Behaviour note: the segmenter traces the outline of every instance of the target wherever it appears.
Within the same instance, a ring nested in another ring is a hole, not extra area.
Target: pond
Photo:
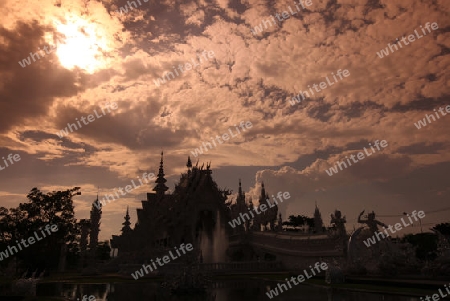
[[[374,293],[356,292],[304,285],[295,286],[281,293],[277,297],[269,298],[266,293],[269,286],[273,289],[277,282],[253,279],[248,280],[237,280],[215,281],[212,288],[206,294],[173,295],[169,292],[160,288],[159,283],[155,282],[121,283],[91,284],[47,283],[42,283],[37,285],[37,296],[63,296],[71,300],[82,300],[84,296],[95,296],[96,301],[125,301],[148,300],[162,301],[166,300],[175,301],[233,301],[262,300],[267,301],[271,300],[286,301],[296,300],[317,301],[419,301],[419,297],[414,297]]]

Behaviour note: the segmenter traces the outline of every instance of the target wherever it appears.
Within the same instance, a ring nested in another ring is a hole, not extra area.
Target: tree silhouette
[[[96,258],[103,261],[104,260],[109,260],[110,258],[111,246],[110,248],[109,241],[105,240],[107,241],[99,242],[98,244],[96,252]]]
[[[27,196],[29,202],[19,204],[18,208],[5,209],[7,208],[0,208],[0,242],[3,249],[7,246],[17,246],[17,241],[26,240],[36,232],[42,237],[40,229],[48,225],[56,224],[58,227],[58,231],[52,233],[43,239],[32,244],[7,259],[17,256],[21,261],[24,269],[33,270],[37,268],[46,269],[53,269],[58,266],[61,246],[66,243],[69,252],[76,252],[77,247],[76,238],[80,231],[78,226],[74,217],[73,196],[79,194],[80,187],[75,187],[64,191],[55,191],[44,194],[37,188],[33,188]]]
[[[288,221],[283,222],[283,226],[284,225],[295,227],[300,227],[306,225],[308,225],[311,230],[314,226],[314,218],[310,218],[306,216],[302,215],[296,215],[298,216],[292,215],[291,214],[288,218]]]
[[[442,234],[447,236],[450,235],[450,223],[440,223],[433,227],[432,230],[438,231]]]

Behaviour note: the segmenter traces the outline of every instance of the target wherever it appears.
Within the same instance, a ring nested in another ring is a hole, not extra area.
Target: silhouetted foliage
[[[416,247],[416,257],[421,260],[432,260],[436,258],[437,244],[438,239],[436,235],[432,233],[421,233],[419,234],[410,234],[406,235],[401,239],[405,242],[407,242]]]
[[[434,230],[438,231],[442,234],[448,236],[446,235],[450,235],[450,223],[440,223],[433,227],[432,230]]]
[[[288,218],[288,221],[283,223],[283,225],[287,225],[296,227],[300,226],[307,225],[310,227],[314,227],[314,218],[310,218],[306,216],[302,215],[296,215],[298,216],[292,215],[291,214]]]
[[[296,215],[291,215],[288,217],[288,221],[283,222],[282,224],[286,226],[296,227],[300,227],[306,225],[311,229],[315,228],[314,227],[314,218],[310,218],[304,215],[300,215],[294,216]]]
[[[105,240],[107,241],[101,242],[99,242],[96,251],[96,255],[97,259],[102,260],[109,260],[110,258],[111,246],[110,248],[109,241]]]
[[[44,194],[38,188],[33,188],[27,196],[29,203],[22,203],[16,208],[7,209],[5,208],[0,208],[0,244],[3,249],[9,246],[17,246],[17,241],[26,240],[30,237],[34,237],[36,231],[42,238],[41,229],[47,225],[57,224],[59,231],[53,232],[42,239],[12,255],[8,259],[16,257],[21,261],[24,269],[53,269],[57,267],[59,262],[59,257],[62,244],[67,244],[67,253],[76,252],[77,247],[76,238],[79,233],[79,229],[74,216],[74,210],[72,197],[78,193],[80,187],[76,187],[63,191],[55,191]]]

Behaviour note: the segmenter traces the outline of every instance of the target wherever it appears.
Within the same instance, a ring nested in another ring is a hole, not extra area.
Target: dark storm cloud
[[[101,117],[86,125],[80,121],[82,127],[69,133],[66,138],[70,139],[71,135],[76,135],[82,138],[85,137],[99,142],[119,144],[135,150],[144,149],[152,146],[160,148],[160,147],[169,148],[179,143],[183,138],[189,134],[189,131],[182,130],[172,131],[168,128],[153,123],[149,123],[150,120],[157,116],[162,104],[153,98],[148,98],[148,102],[140,106],[131,108],[131,103],[119,102],[117,111],[111,110],[110,114],[105,108],[105,116],[101,111],[102,105],[96,106],[92,106],[81,111],[71,107],[58,107],[55,122],[58,128],[63,129],[67,127],[67,123],[76,123],[76,118],[86,117],[90,114],[95,116],[94,109]]]
[[[447,149],[447,145],[444,143],[440,142],[436,142],[429,144],[428,144],[424,142],[420,142],[422,143],[417,143],[407,146],[398,147],[397,152],[401,154],[408,154],[412,155],[417,154],[438,154],[440,150],[441,151]]]
[[[9,30],[1,26],[0,29],[0,81],[0,131],[5,132],[13,126],[19,125],[28,118],[46,115],[49,106],[52,102],[54,97],[69,97],[77,94],[80,90],[75,84],[75,74],[65,69],[59,69],[55,63],[56,59],[54,53],[47,55],[23,68],[17,63],[28,56],[44,46],[43,34],[51,29],[40,26],[37,22],[29,24],[18,22],[14,30]]]
[[[435,98],[429,98],[421,97],[418,99],[414,100],[407,104],[403,104],[397,103],[388,111],[393,112],[398,112],[402,113],[414,110],[420,111],[424,111],[429,112],[436,108],[448,106],[448,101],[450,94]]]
[[[44,141],[48,139],[55,139],[55,135],[45,132],[34,130],[29,130],[21,132],[20,133],[18,139],[23,142],[26,140],[31,140],[31,141],[39,143]],[[73,142],[64,136],[63,138],[59,139],[61,140],[60,145],[68,149],[78,149],[82,148],[89,152],[92,152],[98,149],[92,146],[87,146],[86,144],[82,143],[77,143]]]
[[[320,98],[316,100],[317,102],[312,105],[310,109],[306,110],[309,117],[317,119],[321,121],[322,122],[327,122],[333,117],[334,113],[334,112],[329,109],[332,107],[332,104],[323,102],[323,98]]]
[[[201,35],[208,26],[213,23],[215,16],[222,14],[221,10],[218,10],[213,3],[207,3],[203,6],[200,6],[197,1],[170,1],[164,2],[157,0],[145,2],[141,0],[142,5],[138,5],[137,9],[131,10],[129,9],[128,13],[123,14],[124,19],[124,25],[127,31],[131,32],[136,41],[142,49],[152,55],[169,51],[175,51],[177,44],[184,42],[191,36]],[[205,20],[200,24],[189,24],[186,20],[191,16],[185,14],[181,6],[186,6],[191,4],[198,6],[196,10],[202,10],[205,14]],[[121,7],[129,7],[128,2],[132,3],[134,1],[123,0],[119,0],[114,3],[115,5],[110,7],[111,10],[117,10]],[[132,14],[137,12],[143,14],[143,18],[134,18]],[[223,18],[228,19],[224,13]]]
[[[344,105],[341,109],[344,113],[343,112],[344,116],[351,118],[358,118],[362,116],[367,110],[385,110],[385,107],[372,101],[368,100],[367,101],[361,102],[354,102],[345,106]]]

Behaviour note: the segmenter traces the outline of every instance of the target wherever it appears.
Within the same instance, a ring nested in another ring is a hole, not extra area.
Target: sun
[[[105,66],[104,56],[104,52],[108,50],[107,43],[104,38],[100,34],[100,30],[95,23],[90,22],[79,17],[72,17],[64,23],[55,20],[55,26],[57,31],[60,35],[57,44],[56,54],[62,66],[67,69],[73,69],[77,67],[84,70],[89,73],[93,73]]]

